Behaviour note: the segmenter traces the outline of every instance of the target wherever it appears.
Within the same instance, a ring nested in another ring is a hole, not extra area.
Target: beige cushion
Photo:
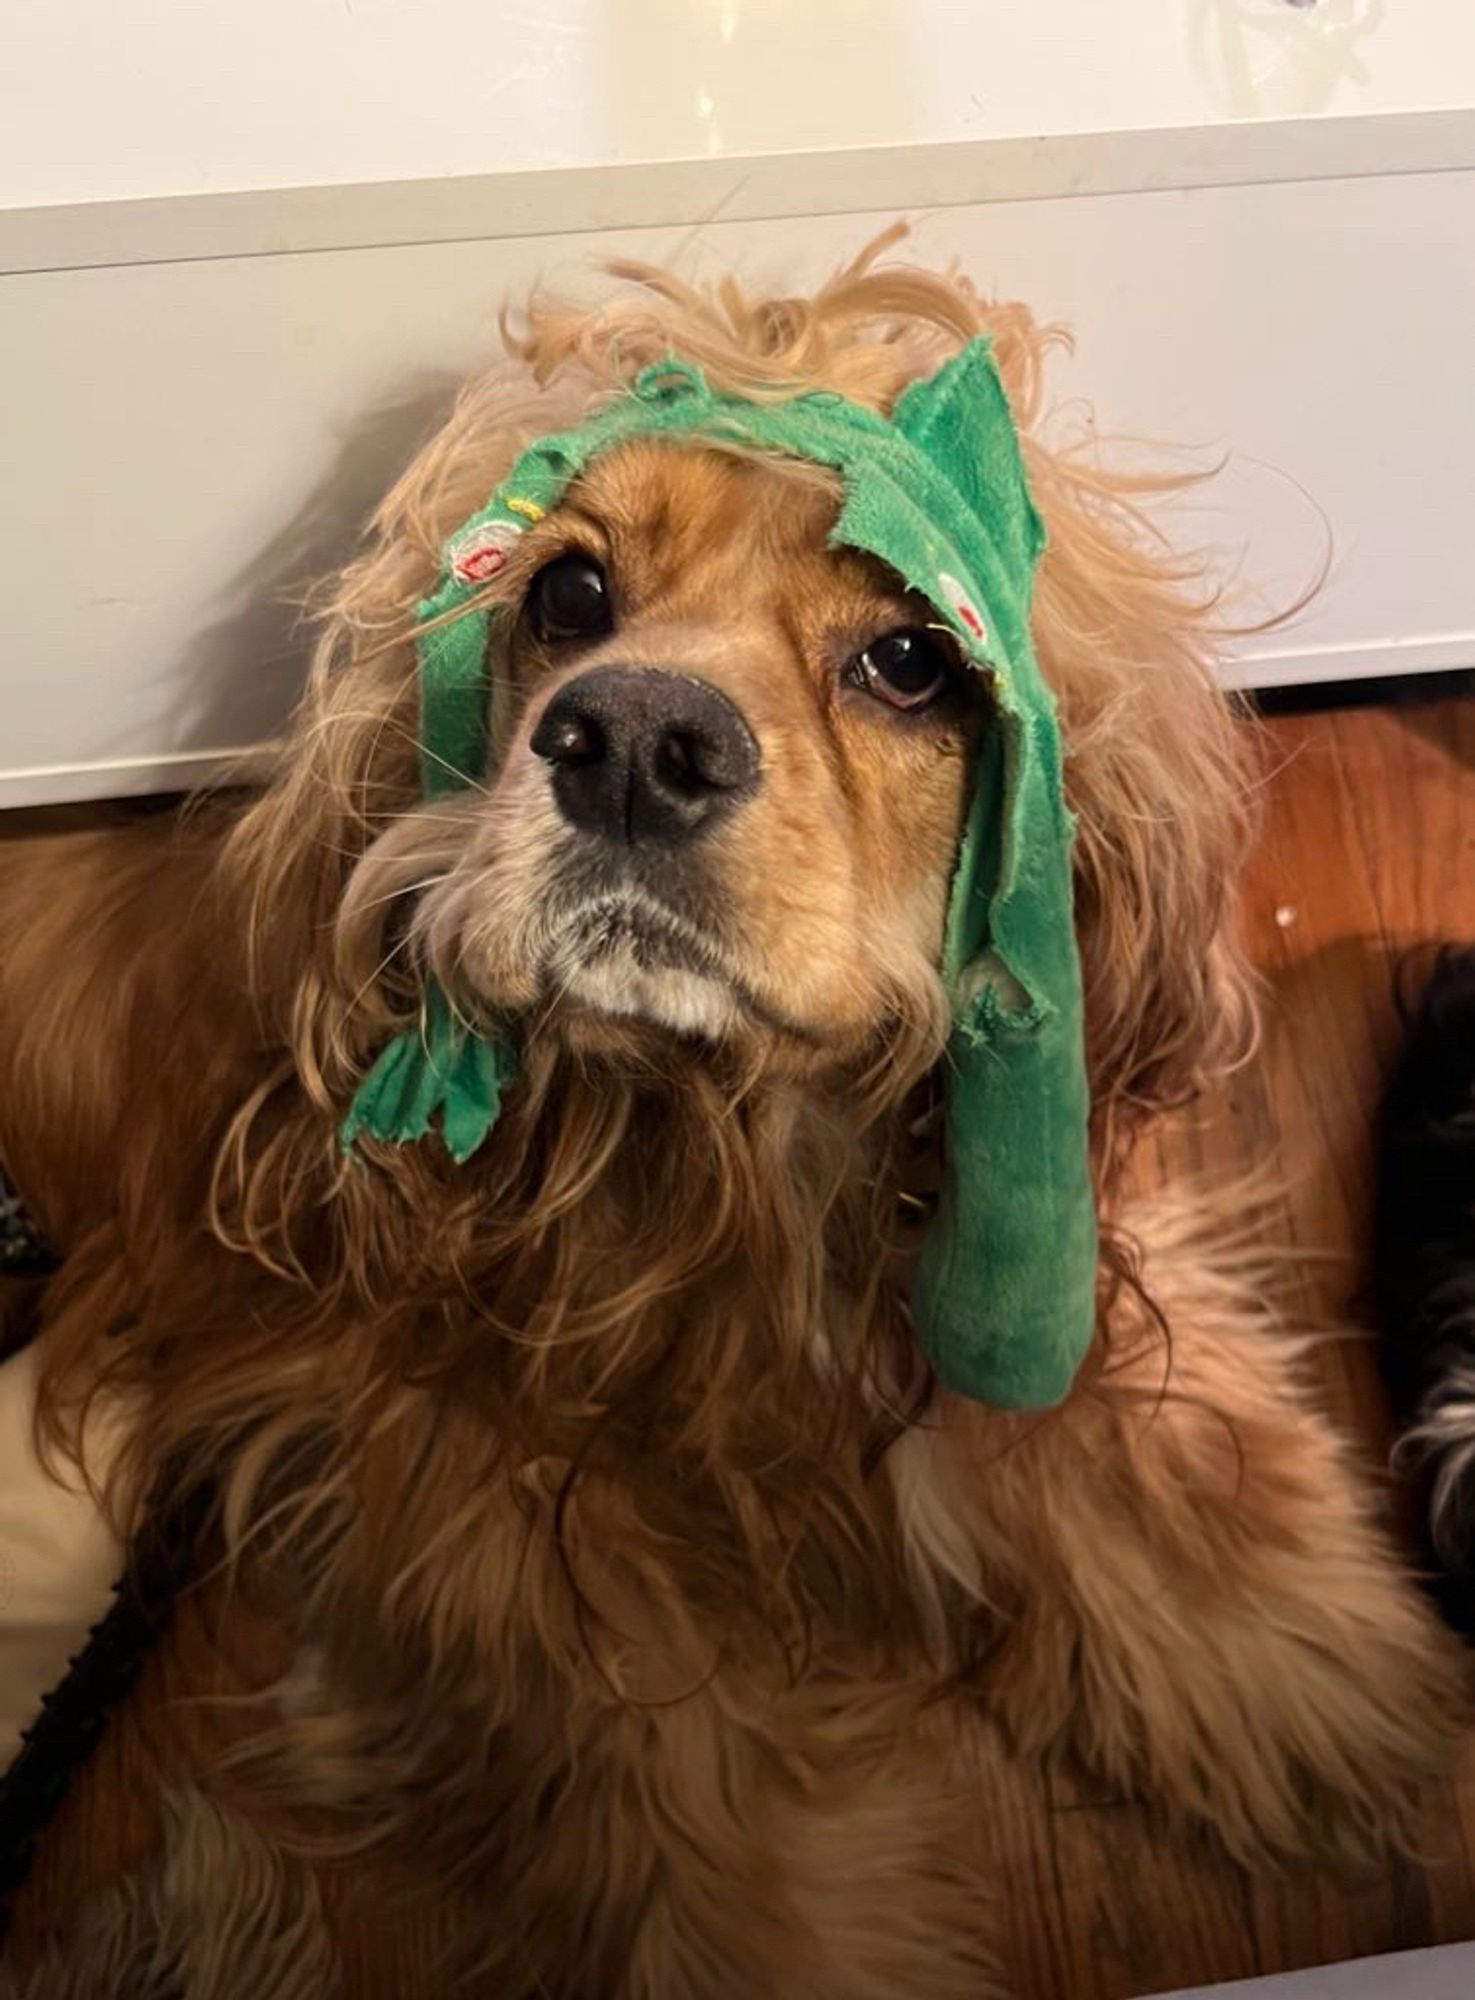
[[[122,1569],[122,1547],[78,1481],[64,1485],[39,1463],[32,1434],[37,1363],[34,1349],[25,1349],[0,1365],[0,1769],[16,1751],[21,1730],[35,1717],[42,1695],[58,1682],[90,1628],[109,1608],[113,1584]],[[105,1471],[109,1453],[101,1425],[88,1462],[94,1477]]]

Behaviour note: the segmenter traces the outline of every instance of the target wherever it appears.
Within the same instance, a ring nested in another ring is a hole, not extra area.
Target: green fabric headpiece
[[[979,752],[951,890],[941,970],[952,998],[944,1188],[918,1260],[913,1304],[919,1339],[942,1381],[962,1394],[1006,1408],[1042,1408],[1065,1395],[1090,1341],[1095,1315],[1096,1226],[1088,1157],[1081,979],[1073,926],[1071,859],[1074,822],[1064,801],[1055,706],[1034,658],[1030,622],[1034,570],[1044,540],[989,341],[980,339],[900,398],[889,419],[827,392],[762,403],[713,391],[697,369],[675,360],[655,366],[580,427],[530,445],[489,503],[450,539],[441,585],[419,608],[423,792],[430,800],[482,779],[488,767],[491,699],[488,610],[462,611],[530,523],[540,520],[589,461],[629,439],[723,440],[819,463],[839,473],[845,499],[831,541],[874,554],[938,609],[992,689],[995,719]],[[387,1047],[354,1098],[343,1138],[421,1139],[437,1123],[454,1158],[465,1160],[489,1133],[518,1064],[506,1041],[472,1036],[432,988],[421,1024]]]

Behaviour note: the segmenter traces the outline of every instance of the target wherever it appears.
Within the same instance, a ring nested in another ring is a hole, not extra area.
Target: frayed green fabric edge
[[[388,1144],[414,1143],[438,1130],[449,1153],[461,1165],[483,1145],[499,1115],[504,1090],[517,1078],[519,1063],[514,1049],[499,1036],[481,1036],[456,1016],[438,982],[427,988],[424,1016],[418,1026],[401,1032],[386,1046],[358,1088],[340,1131],[341,1145],[348,1151],[364,1136]]]

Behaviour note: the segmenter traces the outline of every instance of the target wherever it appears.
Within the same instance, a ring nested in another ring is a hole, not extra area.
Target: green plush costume
[[[944,1190],[919,1256],[913,1305],[919,1337],[941,1380],[963,1394],[1007,1408],[1043,1407],[1065,1395],[1090,1339],[1095,1313],[1096,1227],[1088,1159],[1081,981],[1072,920],[1072,819],[1063,797],[1059,727],[1031,645],[1033,573],[1043,541],[990,344],[982,338],[900,398],[889,419],[827,392],[761,402],[714,392],[696,369],[675,360],[653,367],[580,427],[530,445],[490,502],[449,541],[441,586],[421,606],[422,787],[434,799],[486,775],[490,736],[489,611],[464,609],[524,529],[550,509],[590,460],[630,439],[717,440],[817,462],[838,472],[845,499],[831,541],[876,555],[938,609],[992,689],[994,717],[979,754],[952,884],[941,968],[952,998]],[[438,1122],[446,1146],[462,1161],[486,1139],[518,1065],[506,1040],[470,1036],[432,988],[421,1025],[392,1042],[358,1090],[343,1139],[419,1140]]]

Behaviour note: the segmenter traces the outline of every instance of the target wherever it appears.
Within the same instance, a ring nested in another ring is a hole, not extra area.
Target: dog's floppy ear
[[[229,863],[250,885],[252,930],[260,991],[271,994],[287,982],[292,1007],[300,980],[326,1001],[334,973],[335,927],[349,879],[368,848],[422,798],[419,691],[414,635],[417,609],[440,577],[445,539],[497,483],[531,431],[543,428],[543,411],[561,405],[531,383],[525,368],[503,366],[474,381],[382,501],[355,556],[319,593],[314,607],[320,634],[307,684],[269,787],[241,821]],[[377,959],[365,967],[339,966],[372,1038],[375,993],[356,990]]]
[[[1121,481],[1035,450],[1030,468],[1050,536],[1038,583],[1034,625],[1042,666],[1057,693],[1066,745],[1065,789],[1077,817],[1075,914],[1081,954],[1098,1179],[1108,1172],[1144,1118],[1188,1099],[1245,1053],[1253,1035],[1249,980],[1231,939],[1229,898],[1247,840],[1251,740],[1210,673],[1212,606],[1194,600],[1189,566],[1176,561],[1135,507],[1142,480]]]

